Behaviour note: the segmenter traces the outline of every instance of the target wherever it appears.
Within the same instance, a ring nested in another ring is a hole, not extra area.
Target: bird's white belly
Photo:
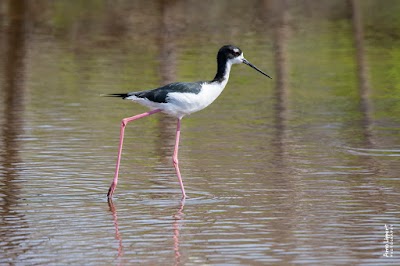
[[[224,88],[226,84],[209,84],[205,83],[198,94],[190,93],[181,93],[177,92],[169,93],[167,98],[168,102],[164,104],[163,111],[174,116],[181,117],[199,111],[203,109],[209,105],[220,95]]]

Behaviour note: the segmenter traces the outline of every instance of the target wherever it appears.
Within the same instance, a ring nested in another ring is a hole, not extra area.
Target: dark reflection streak
[[[362,116],[362,127],[365,141],[368,146],[372,146],[371,131],[371,120],[372,122],[371,114],[372,110],[370,100],[369,101],[370,93],[370,87],[369,83],[367,67],[367,63],[365,58],[364,39],[363,27],[361,14],[360,5],[358,0],[350,0],[350,2],[352,13],[352,22],[353,28],[354,42],[356,54],[356,59],[357,71],[359,94],[360,98],[359,109]]]
[[[119,240],[118,241],[118,253],[117,258],[121,258],[123,255],[123,249],[122,238],[119,231],[118,220],[117,212],[114,204],[111,199],[108,202],[110,212],[112,213],[113,221],[115,229],[115,239]]]
[[[160,14],[160,29],[158,42],[159,46],[159,73],[161,78],[160,82],[162,86],[176,81],[177,57],[176,37],[178,37],[179,23],[180,25],[179,16],[179,9],[181,4],[181,0],[159,0]],[[162,114],[159,121],[159,143],[156,145],[161,149],[156,153],[161,156],[163,164],[171,163],[172,151],[175,141],[175,137],[176,119]]]
[[[177,0],[160,0],[160,24],[159,41],[158,39],[160,58],[159,57],[160,64],[159,69],[161,80],[161,85],[165,85],[172,82],[176,81],[177,58],[177,54],[176,39],[178,36],[178,24],[177,18],[179,15],[178,8],[181,1]]]
[[[352,12],[352,18],[354,41],[356,56],[357,73],[359,97],[359,111],[362,117],[361,118],[359,126],[362,132],[362,144],[364,148],[372,149],[375,145],[371,128],[372,122],[372,105],[370,101],[370,87],[368,75],[368,69],[366,60],[363,28],[360,5],[358,0],[350,0],[350,4]],[[367,165],[370,171],[377,173],[379,170],[378,162],[373,157],[365,156],[361,159],[365,160],[364,164]]]
[[[274,33],[273,39],[274,43],[274,61],[276,70],[275,99],[276,101],[274,106],[275,116],[274,123],[276,131],[275,132],[274,144],[277,152],[278,161],[282,161],[284,154],[284,143],[286,124],[287,117],[288,81],[288,58],[287,45],[289,29],[289,13],[288,13],[286,1],[274,1],[273,9],[275,14],[273,23]]]
[[[371,128],[372,122],[372,105],[370,101],[370,85],[368,75],[368,68],[366,58],[363,27],[361,10],[359,0],[349,0],[352,13],[352,21],[354,41],[354,45],[356,54],[355,58],[357,67],[357,73],[359,97],[359,111],[362,117],[359,126],[362,132],[362,148],[373,149],[375,145]],[[359,185],[358,181],[354,181],[355,186],[351,188],[351,193],[355,198],[359,198],[361,196],[368,200],[365,201],[365,209],[376,209],[376,215],[380,215],[387,210],[386,204],[382,204],[377,207],[375,202],[380,202],[385,203],[390,201],[385,196],[384,192],[377,183],[375,178],[364,177],[361,182],[371,184],[374,189],[364,193],[360,193],[358,185]],[[380,170],[379,162],[374,157],[368,156],[358,156],[357,159],[376,176]]]
[[[3,248],[9,250],[14,250],[12,256],[15,257],[29,249],[29,247],[23,248],[21,243],[27,238],[17,230],[28,227],[24,219],[24,215],[19,214],[14,210],[20,199],[19,195],[21,187],[16,182],[18,175],[16,167],[21,161],[19,154],[20,144],[18,139],[23,129],[22,120],[24,105],[23,99],[24,93],[23,86],[24,72],[26,12],[26,2],[22,0],[10,0],[8,3],[8,13],[9,25],[7,33],[7,48],[5,64],[5,82],[4,86],[5,94],[5,104],[4,113],[5,119],[1,134],[4,145],[4,149],[1,153],[0,159],[4,173],[2,182],[4,185],[2,188],[1,214],[0,235]]]
[[[275,129],[271,145],[274,151],[273,163],[276,167],[277,172],[282,174],[284,178],[286,169],[285,162],[285,141],[287,122],[288,88],[288,57],[287,44],[289,36],[289,14],[286,1],[266,0],[268,1],[264,1],[264,6],[270,25],[273,30],[272,35],[274,54],[274,63],[276,71],[274,94],[274,106],[273,115],[274,119],[273,123]]]
[[[287,2],[282,0],[273,0],[271,1],[266,1],[268,8],[268,14],[273,30],[272,34],[274,53],[274,61],[276,72],[274,98],[275,101],[273,113],[274,119],[274,133],[271,145],[274,151],[273,158],[273,163],[276,174],[281,178],[281,182],[285,184],[285,188],[289,191],[288,196],[283,199],[276,198],[276,201],[284,201],[285,206],[291,206],[290,209],[285,210],[288,214],[289,221],[283,229],[281,223],[272,222],[273,226],[280,229],[279,234],[275,234],[273,238],[280,239],[276,242],[284,241],[289,242],[294,241],[293,231],[297,221],[297,217],[296,212],[303,207],[300,202],[302,195],[300,186],[297,186],[291,175],[290,166],[289,162],[290,158],[287,151],[289,149],[287,137],[288,110],[289,82],[288,52],[289,30],[289,14]]]
[[[176,81],[177,63],[177,52],[176,41],[178,37],[178,32],[182,31],[182,18],[180,17],[183,12],[180,10],[182,6],[182,0],[160,0],[160,25],[159,42],[160,63],[159,70],[161,79],[160,82],[162,86]],[[163,163],[171,162],[172,151],[175,141],[175,135],[176,119],[163,115],[159,121],[159,142],[157,146],[161,149],[158,154],[162,155]],[[174,242],[175,265],[180,265],[181,259],[181,254],[179,248],[179,232],[180,224],[183,219],[183,211],[185,200],[182,198],[180,206],[177,212],[174,216],[173,228],[174,236],[173,238]]]

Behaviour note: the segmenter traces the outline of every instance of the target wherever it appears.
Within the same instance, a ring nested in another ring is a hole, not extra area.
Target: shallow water
[[[256,31],[244,38],[239,32],[226,37],[221,29],[207,28],[222,19],[211,16],[211,22],[193,20],[173,48],[176,58],[159,56],[164,46],[155,46],[153,32],[138,43],[140,31],[123,38],[96,29],[102,27],[92,21],[80,23],[91,25],[87,33],[60,15],[65,8],[68,15],[86,7],[69,7],[67,3],[48,7],[43,16],[55,16],[47,25],[41,14],[24,23],[36,26],[22,27],[17,19],[1,24],[2,43],[0,85],[1,122],[0,141],[0,265],[254,265],[322,265],[395,265],[399,263],[400,125],[398,99],[396,68],[398,48],[378,46],[372,39],[366,44],[369,72],[367,98],[357,84],[357,68],[349,21],[306,21],[290,31],[283,57],[275,57],[279,49],[263,36],[273,39],[275,35]],[[106,194],[113,176],[117,151],[120,119],[146,111],[143,107],[119,99],[101,98],[99,94],[120,92],[156,87],[175,75],[178,80],[210,79],[214,75],[216,50],[224,42],[234,42],[242,48],[247,59],[274,77],[272,81],[243,65],[233,67],[229,84],[221,96],[207,109],[183,119],[179,160],[188,198],[182,202],[179,186],[171,161],[176,121],[159,114],[128,124],[118,186],[112,204],[107,203]],[[159,80],[159,67],[165,60],[177,68],[175,72]],[[212,42],[190,35],[200,28],[216,37]],[[137,8],[143,4],[136,2],[117,8]],[[141,16],[152,18],[147,12],[152,8],[146,6]],[[230,22],[240,27],[244,19]]]

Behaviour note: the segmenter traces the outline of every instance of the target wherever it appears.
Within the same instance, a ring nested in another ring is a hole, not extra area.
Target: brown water
[[[86,1],[79,5],[64,1],[54,3],[9,1],[1,4],[0,102],[0,265],[294,265],[400,265],[400,235],[400,142],[399,39],[381,30],[367,29],[362,40],[354,43],[358,33],[354,17],[348,16],[361,10],[338,1],[328,1],[308,10],[303,2],[284,10],[274,1],[258,1],[203,3],[173,1],[166,5],[127,1],[108,5],[102,2]],[[117,151],[120,119],[146,111],[143,107],[119,99],[101,98],[100,94],[153,88],[172,80],[190,81],[213,78],[215,67],[215,53],[224,43],[233,43],[241,47],[247,59],[274,77],[272,81],[243,65],[233,67],[229,84],[221,96],[207,109],[183,119],[179,160],[188,198],[182,203],[178,183],[171,161],[174,139],[175,121],[158,114],[127,125],[120,179],[113,204],[107,204],[106,194],[113,176]],[[370,1],[361,7],[365,25],[369,26],[373,17],[369,15],[376,2]],[[397,12],[398,3],[379,12]],[[265,18],[271,10],[278,15]],[[400,27],[394,20],[392,27]]]

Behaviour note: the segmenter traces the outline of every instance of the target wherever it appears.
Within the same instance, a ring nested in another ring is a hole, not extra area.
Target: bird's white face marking
[[[238,64],[243,63],[243,59],[244,59],[243,53],[240,54],[240,55],[231,59],[230,60],[232,64]]]

